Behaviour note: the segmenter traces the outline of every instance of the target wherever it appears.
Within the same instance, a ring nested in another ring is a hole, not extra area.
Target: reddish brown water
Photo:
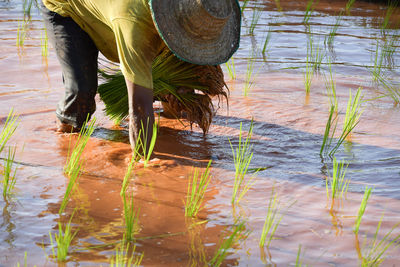
[[[298,249],[301,244],[303,262],[313,266],[358,266],[364,239],[371,240],[383,212],[384,218],[379,237],[383,237],[400,219],[400,110],[388,96],[363,103],[364,112],[349,142],[345,143],[335,156],[350,163],[346,177],[351,180],[347,197],[332,210],[326,196],[325,179],[333,161],[328,157],[320,157],[319,152],[328,115],[329,103],[322,75],[314,77],[310,95],[305,95],[303,75],[307,50],[307,34],[311,33],[324,50],[323,39],[335,23],[338,12],[345,6],[346,1],[321,1],[312,14],[309,28],[302,23],[306,1],[282,1],[280,12],[274,1],[250,2],[244,13],[241,48],[234,56],[237,80],[226,79],[231,90],[229,112],[223,104],[215,118],[208,135],[204,137],[199,129],[184,127],[177,121],[162,118],[154,156],[160,159],[160,164],[144,169],[135,169],[135,179],[130,186],[140,211],[140,232],[136,241],[137,251],[144,253],[143,266],[204,266],[204,259],[211,259],[222,238],[230,234],[230,227],[239,215],[246,223],[246,229],[251,232],[248,238],[233,249],[224,264],[228,266],[286,266],[295,264]],[[54,266],[48,232],[56,232],[58,220],[67,221],[75,207],[73,226],[78,232],[70,249],[67,266],[107,266],[114,251],[114,244],[122,239],[123,231],[122,201],[119,193],[130,153],[127,129],[114,127],[101,111],[103,107],[99,100],[96,115],[98,125],[84,153],[85,170],[65,214],[60,218],[58,212],[68,181],[63,173],[70,137],[53,133],[56,125],[55,105],[63,92],[60,69],[52,49],[47,61],[42,60],[39,36],[44,24],[35,10],[27,39],[23,48],[16,48],[18,21],[23,18],[22,5],[16,1],[0,2],[0,114],[1,128],[11,107],[19,114],[19,126],[10,144],[18,146],[16,160],[19,164],[15,194],[9,201],[0,200],[2,211],[0,218],[0,266],[12,266],[22,262],[26,251],[29,266]],[[332,48],[327,54],[333,59],[341,119],[345,110],[349,89],[355,90],[362,85],[364,99],[375,99],[383,89],[372,82],[372,76],[366,66],[373,66],[376,39],[382,40],[380,29],[387,6],[357,1],[350,15],[344,15]],[[234,209],[230,203],[234,174],[234,168],[229,140],[236,146],[241,122],[247,130],[254,118],[254,156],[250,168],[267,168],[258,173],[255,185]],[[185,220],[183,202],[193,165],[204,167],[209,159],[213,159],[211,184],[206,197],[206,208],[200,212],[199,221],[208,220],[192,228],[190,220]],[[273,187],[278,194],[284,211],[290,204],[269,249],[260,250],[258,244]],[[247,97],[243,96],[247,59],[252,51],[259,51],[270,26],[272,33],[268,54],[256,53],[254,71],[257,75]],[[366,184],[374,189],[361,224],[359,237],[355,236],[352,230]],[[247,34],[255,6],[262,6],[263,11],[254,36]],[[400,260],[399,249],[389,251],[383,266],[396,266]],[[399,53],[392,56],[393,68],[386,71],[392,77],[399,77]],[[398,9],[392,17],[392,22],[400,21]],[[390,34],[399,34],[398,29],[389,29]],[[323,63],[321,73],[329,69]]]

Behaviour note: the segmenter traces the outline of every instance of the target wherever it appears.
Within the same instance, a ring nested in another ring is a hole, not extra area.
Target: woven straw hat
[[[154,22],[161,37],[172,52],[181,59],[194,64],[203,65],[217,65],[226,62],[238,48],[240,39],[241,15],[240,7],[237,0],[150,0],[150,8]]]

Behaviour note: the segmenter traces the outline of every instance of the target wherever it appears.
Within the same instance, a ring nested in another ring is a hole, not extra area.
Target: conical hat
[[[226,62],[239,47],[241,20],[241,13],[239,4],[237,0],[150,0],[149,3],[154,23],[161,37],[172,52],[179,58],[192,64],[205,65],[217,65]]]

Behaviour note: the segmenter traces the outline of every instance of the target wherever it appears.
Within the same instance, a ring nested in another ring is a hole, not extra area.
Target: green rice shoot
[[[205,172],[199,175],[199,171],[198,168],[194,168],[193,174],[191,179],[189,179],[188,186],[187,195],[185,205],[185,217],[196,217],[198,212],[201,210],[206,190],[211,179],[210,172],[210,168],[212,161],[210,159],[206,168]]]
[[[234,60],[232,56],[231,59],[225,63],[226,68],[229,76],[232,80],[236,79],[236,72],[234,62]]]
[[[28,28],[30,21],[26,20],[21,21],[23,22],[19,21],[18,22],[17,35],[16,42],[16,46],[19,47],[23,47],[25,43],[26,38],[27,36]]]
[[[354,233],[357,235],[359,231],[360,224],[366,208],[368,200],[372,192],[372,188],[370,188],[366,187],[364,194],[363,199],[360,206],[354,227]]]
[[[5,199],[12,194],[12,192],[14,189],[16,182],[16,177],[17,167],[14,167],[14,171],[13,173],[13,168],[16,150],[16,147],[13,148],[9,147],[8,151],[7,158],[4,158],[4,168],[2,184],[3,186],[3,198]]]
[[[383,221],[384,214],[383,213],[379,222],[374,235],[371,241],[369,243],[365,237],[362,247],[362,253],[361,266],[364,267],[375,266],[379,266],[385,260],[387,252],[392,249],[400,245],[399,240],[400,242],[400,234],[392,234],[395,229],[397,229],[400,223],[398,223],[392,227],[390,231],[386,234],[385,234],[381,240],[378,239],[378,235]]]
[[[82,167],[81,160],[81,156],[89,139],[93,132],[95,128],[96,117],[95,119],[94,116],[88,125],[87,119],[86,121],[82,127],[79,134],[75,145],[70,154],[70,150],[68,153],[67,161],[64,167],[64,173],[68,175],[70,177],[76,168],[80,168]]]
[[[246,181],[246,175],[253,156],[253,152],[252,151],[253,147],[250,143],[252,136],[254,126],[252,121],[250,125],[246,139],[243,138],[242,123],[240,123],[240,127],[238,145],[236,148],[233,147],[232,142],[228,139],[231,147],[235,168],[235,174],[234,183],[231,201],[232,204],[239,202],[247,192],[255,183],[255,175],[258,171],[257,170],[252,177]]]
[[[307,46],[307,53],[309,53],[309,55],[307,57],[312,64],[312,67],[314,71],[318,71],[319,70],[323,60],[325,58],[325,54],[323,50],[320,46],[318,42],[315,42],[312,36],[313,35],[309,35]]]
[[[70,197],[72,193],[76,190],[76,185],[80,177],[81,167],[82,169],[82,163],[80,162],[79,161],[78,165],[73,168],[69,176],[69,179],[65,194],[64,194],[62,202],[59,209],[59,214],[61,214],[64,212],[67,205],[70,200]]]
[[[264,54],[268,51],[271,37],[271,27],[269,27],[268,32],[264,40],[263,48],[262,50],[262,54]]]
[[[134,154],[131,159],[124,177],[120,193],[120,196],[124,196],[125,193],[129,184],[130,178],[131,178],[131,174],[136,162],[136,157]]]
[[[241,240],[245,240],[248,236],[250,232],[246,230],[245,225],[245,221],[243,221],[239,222],[239,218],[232,227],[232,231],[230,235],[226,238],[224,240],[220,245],[218,249],[211,260],[209,262],[209,266],[217,267],[221,266],[221,265],[225,259],[235,246],[239,245],[238,244]]]
[[[143,121],[141,121],[141,128],[139,131],[135,147],[135,154],[138,154],[143,160],[144,167],[147,167],[148,163],[153,152],[157,137],[157,123],[152,124],[152,134],[150,142],[148,146],[147,147],[147,140],[149,139],[148,132],[149,122],[149,118],[147,118],[147,129],[145,129],[145,127],[143,123]],[[146,140],[146,141],[143,141],[143,139]]]
[[[259,243],[260,248],[261,247],[267,246],[265,247],[269,248],[270,244],[273,239],[275,235],[275,233],[283,217],[283,214],[281,214],[280,202],[279,198],[273,187],[268,205],[267,214],[263,227],[262,232]]]
[[[124,192],[123,197],[124,216],[125,222],[125,237],[127,241],[131,241],[135,240],[135,235],[139,232],[140,228],[139,221],[139,216],[140,208],[136,209],[134,204],[134,200],[133,193],[129,196],[127,196]]]
[[[303,22],[304,24],[308,24],[312,13],[314,9],[314,0],[308,0],[307,3],[306,10],[304,15]],[[315,4],[316,4],[320,1],[318,0],[317,0]]]
[[[359,87],[353,99],[352,94],[350,89],[349,92],[349,98],[348,102],[345,116],[343,126],[342,132],[336,144],[329,153],[329,156],[333,156],[336,152],[340,146],[351,133],[353,130],[358,124],[360,120],[360,118],[363,112],[363,110],[361,110],[362,96],[361,95],[362,89],[363,88]]]
[[[251,23],[248,29],[249,34],[252,35],[254,34],[255,27],[256,27],[260,18],[262,13],[262,9],[261,8],[256,6],[256,7],[253,8],[252,18],[251,19]]]
[[[332,47],[334,42],[334,39],[337,34],[338,29],[341,23],[342,17],[342,13],[340,13],[336,18],[335,24],[334,25],[329,33],[329,34],[325,39],[325,44],[329,45],[328,46],[328,47]]]
[[[346,165],[344,161],[340,161],[339,163],[335,157],[333,157],[333,164],[332,175],[330,179],[326,178],[326,191],[328,200],[331,199],[332,203],[332,207],[335,199],[339,199],[343,198],[346,194],[348,189],[348,187],[350,180],[346,179],[345,178],[346,173],[348,165],[349,164]]]
[[[390,19],[392,16],[397,7],[398,3],[398,0],[388,0],[388,7],[386,11],[385,15],[381,28],[382,34],[385,35],[385,31],[388,27],[390,24]]]
[[[66,225],[64,230],[61,222],[58,222],[58,234],[54,232],[54,239],[50,231],[49,233],[50,239],[53,255],[53,256],[58,258],[56,259],[61,262],[66,260],[68,254],[69,248],[74,237],[76,236],[77,232],[72,233],[72,229],[71,224],[74,213],[73,213],[68,223]],[[56,245],[57,243],[57,254],[55,254],[54,250],[54,240],[55,240]]]
[[[137,254],[136,251],[136,246],[133,246],[131,250],[130,247],[130,242],[125,242],[126,238],[124,236],[120,244],[116,247],[115,251],[115,255],[111,258],[110,263],[110,267],[136,267],[140,266],[143,259],[144,255],[143,253]]]
[[[334,107],[334,111],[337,112],[338,110],[338,101],[336,93],[336,80],[334,75],[333,74],[332,69],[332,65],[330,60],[328,60],[329,73],[324,75],[325,89],[326,87],[327,94],[329,98],[331,108],[332,106]]]
[[[302,254],[302,247],[300,243],[299,246],[296,259],[295,267],[305,267],[308,265],[303,265]],[[303,253],[304,255],[304,252]]]
[[[48,37],[46,28],[43,28],[42,32],[41,30],[41,51],[42,57],[47,58],[48,54]]]
[[[255,77],[253,71],[254,73],[254,67],[255,59],[252,53],[250,57],[247,61],[247,66],[245,80],[244,85],[243,94],[246,98],[248,95],[250,90],[254,83]]]
[[[382,86],[385,90],[385,95],[391,98],[396,103],[394,104],[399,104],[400,102],[400,86],[392,83],[388,80],[382,76],[378,76],[378,81]]]
[[[347,4],[346,2],[346,6],[345,10],[346,8],[346,13],[349,14],[350,14],[350,11],[356,0],[348,0]]]
[[[338,122],[338,114],[335,110],[335,106],[331,106],[329,112],[329,116],[326,125],[324,134],[323,139],[320,150],[320,155],[327,155],[330,148],[334,139],[334,137],[336,130]]]
[[[17,119],[18,121],[18,116],[15,114],[13,109],[11,109],[6,119],[6,121],[0,133],[0,153],[3,151],[7,143],[14,133],[18,125]]]
[[[314,70],[312,66],[311,66],[309,54],[307,53],[306,61],[306,65],[304,75],[304,84],[306,93],[309,94],[311,90],[311,86],[314,73]]]

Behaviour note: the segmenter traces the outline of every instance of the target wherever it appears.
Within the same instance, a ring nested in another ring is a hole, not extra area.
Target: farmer
[[[129,101],[129,138],[133,150],[142,122],[147,133],[147,146],[151,139],[151,128],[154,122],[153,97],[152,62],[165,45],[180,59],[197,65],[216,65],[226,62],[238,48],[240,36],[240,8],[237,0],[85,0],[43,0],[42,11],[49,37],[56,51],[62,70],[65,94],[58,104],[56,114],[60,122],[57,131],[62,132],[79,131],[87,117],[92,115],[96,109],[95,98],[97,90],[98,53],[99,51],[109,60],[120,63],[120,67],[125,79]]]

